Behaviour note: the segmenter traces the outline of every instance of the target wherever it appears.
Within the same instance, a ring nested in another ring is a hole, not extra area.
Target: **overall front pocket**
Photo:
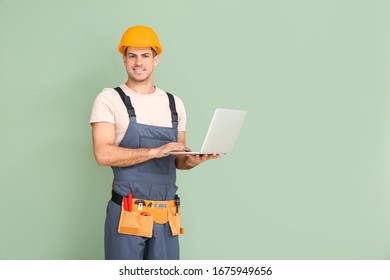
[[[171,173],[171,170],[175,170],[174,162],[176,157],[171,155],[166,157],[152,159],[142,163],[138,164],[138,168],[139,172],[146,173],[163,175],[167,175]],[[140,143],[140,147],[147,148],[154,148],[159,147],[170,142],[165,140],[140,137],[139,141]]]

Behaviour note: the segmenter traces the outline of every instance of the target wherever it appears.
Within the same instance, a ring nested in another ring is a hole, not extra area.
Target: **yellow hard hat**
[[[124,55],[124,51],[126,47],[130,46],[137,47],[152,47],[156,52],[158,56],[162,51],[162,47],[159,40],[158,36],[152,28],[145,26],[132,26],[126,30],[122,37],[120,44],[118,45],[118,49],[121,54]]]

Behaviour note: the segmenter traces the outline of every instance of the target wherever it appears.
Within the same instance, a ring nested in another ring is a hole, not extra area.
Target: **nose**
[[[143,58],[139,57],[135,60],[137,61],[135,62],[137,66],[141,66],[142,64],[142,59]]]

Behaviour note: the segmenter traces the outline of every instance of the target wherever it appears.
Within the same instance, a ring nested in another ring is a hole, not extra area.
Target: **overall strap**
[[[136,118],[134,107],[133,107],[129,96],[126,95],[120,87],[115,87],[117,88],[113,88],[118,92],[127,109],[129,116],[129,118]],[[176,106],[174,98],[174,96],[168,92],[166,92],[169,100],[169,106],[171,111],[171,115],[173,127],[177,127],[178,123],[178,114],[176,110]]]
[[[132,105],[131,101],[129,96],[126,95],[120,87],[116,87],[115,90],[117,91],[125,105],[127,109],[129,116],[129,118],[133,117],[135,118],[136,116],[134,108]]]
[[[172,124],[175,126],[177,126],[178,122],[178,114],[176,110],[175,99],[174,101],[174,96],[168,92],[166,92],[168,96],[169,100],[169,104],[171,112]]]

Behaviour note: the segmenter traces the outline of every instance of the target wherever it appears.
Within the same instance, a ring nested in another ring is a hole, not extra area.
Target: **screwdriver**
[[[176,194],[175,193],[174,202],[175,200],[176,210],[176,215],[179,215],[180,199],[180,197]]]

